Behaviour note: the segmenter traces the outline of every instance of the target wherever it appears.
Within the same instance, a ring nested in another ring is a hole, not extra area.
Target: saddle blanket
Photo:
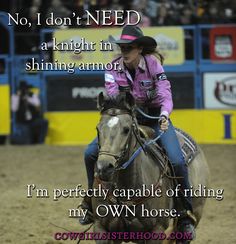
[[[184,156],[186,164],[190,164],[190,163],[195,157],[198,152],[198,147],[196,143],[191,136],[190,136],[185,132],[182,130],[178,128],[175,128],[175,130],[179,140],[181,146],[182,152]]]

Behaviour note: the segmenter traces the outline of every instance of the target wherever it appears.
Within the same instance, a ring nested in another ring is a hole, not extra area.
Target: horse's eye
[[[130,130],[129,127],[124,127],[123,132],[124,134],[128,134]]]

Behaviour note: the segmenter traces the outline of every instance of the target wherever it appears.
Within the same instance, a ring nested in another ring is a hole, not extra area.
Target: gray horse
[[[104,235],[102,240],[97,240],[96,243],[120,243],[123,241],[130,241],[138,243],[168,243],[173,242],[170,234],[176,231],[176,225],[175,202],[173,197],[170,197],[165,194],[169,189],[175,189],[175,185],[171,176],[171,170],[164,155],[160,155],[159,160],[153,157],[149,151],[145,149],[144,140],[140,138],[140,133],[134,112],[134,101],[130,96],[124,95],[115,100],[106,100],[101,93],[98,99],[99,106],[101,113],[101,118],[97,127],[99,147],[99,155],[96,166],[94,188],[101,188],[109,193],[105,197],[93,198],[92,202],[94,217],[94,232],[99,233]],[[198,146],[198,153],[189,165],[190,184],[196,189],[199,185],[208,186],[209,170],[203,153]],[[201,218],[205,202],[205,198],[193,198],[193,207],[197,225]],[[145,241],[136,239],[146,239]]]

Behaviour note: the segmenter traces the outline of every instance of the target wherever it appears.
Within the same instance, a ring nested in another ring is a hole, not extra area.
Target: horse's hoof
[[[196,238],[196,234],[194,225],[190,223],[184,223],[179,226],[178,227],[178,231],[184,233],[188,235],[188,239],[184,240],[186,239],[178,240],[176,242],[176,244],[188,244],[193,240]]]
[[[183,231],[183,232],[188,233],[190,234],[191,232],[191,238],[192,236],[191,240],[194,240],[196,238],[196,234],[194,225],[192,224],[186,224],[185,226],[184,224]]]

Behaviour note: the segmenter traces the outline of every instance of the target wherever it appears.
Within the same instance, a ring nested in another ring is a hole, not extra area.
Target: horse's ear
[[[130,92],[126,92],[125,99],[127,104],[129,105],[129,106],[131,110],[135,104],[135,102],[134,98]]]
[[[97,98],[97,108],[101,111],[104,106],[105,100],[103,93],[104,92],[100,92]]]

